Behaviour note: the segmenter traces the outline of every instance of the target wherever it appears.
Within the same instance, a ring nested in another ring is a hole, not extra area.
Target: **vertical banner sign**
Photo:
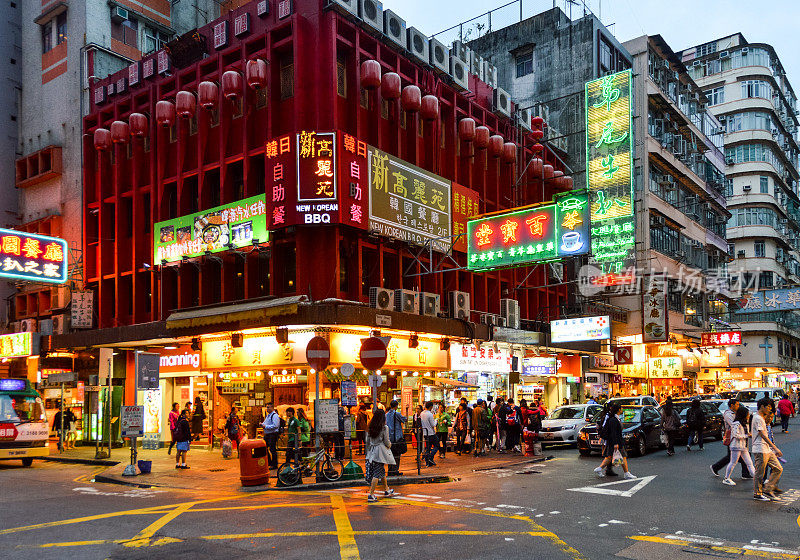
[[[294,173],[296,166],[293,161],[292,140],[290,134],[267,141],[265,148],[265,162],[267,197],[267,228],[272,230],[295,224],[294,208],[296,200],[292,186],[295,181]]]
[[[668,318],[666,284],[666,278],[660,274],[650,276],[642,291],[642,315],[643,343],[658,342],[665,342],[669,340],[668,325]]]
[[[297,181],[297,214],[303,216],[301,223],[308,224],[328,224],[337,221],[339,212],[337,187],[336,158],[336,134],[332,132],[309,132],[303,131],[297,135],[296,143],[297,149],[296,169]]]
[[[358,404],[357,395],[356,382],[352,381],[343,381],[340,383],[341,389],[341,402],[342,406],[355,406]]]
[[[369,205],[369,228],[376,231],[381,235],[420,245],[431,239],[433,249],[442,252],[448,252],[451,247],[451,183],[445,179],[396,158],[386,153],[371,147],[369,155],[370,196]]]
[[[367,202],[369,194],[368,171],[368,153],[366,143],[349,134],[339,132],[340,146],[338,153],[341,209],[340,218],[341,223],[355,227],[366,229],[368,224],[367,207]]]
[[[91,329],[93,325],[93,291],[76,291],[72,293],[71,308],[71,324],[73,329]]]
[[[454,239],[453,246],[454,251],[467,252],[467,223],[469,219],[479,214],[479,204],[480,196],[478,192],[474,190],[458,184],[452,183],[452,234]]]
[[[160,354],[154,353],[136,352],[135,357],[135,365],[137,385],[137,389],[142,390],[155,389],[159,389],[159,374]]]
[[[612,277],[622,275],[628,267],[635,265],[635,219],[632,183],[632,76],[631,69],[585,83],[587,158],[587,186],[590,194],[592,251],[590,262]]]

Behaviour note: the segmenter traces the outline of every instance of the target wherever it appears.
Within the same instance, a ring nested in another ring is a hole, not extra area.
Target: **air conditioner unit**
[[[455,40],[452,45],[451,54],[459,59],[466,64],[470,64],[470,56],[471,50],[462,42],[458,40]]]
[[[65,314],[61,314],[52,316],[53,334],[66,334],[69,330],[68,324],[69,316]]]
[[[743,185],[742,189],[744,192],[748,192],[751,191],[751,185]]]
[[[429,61],[436,71],[442,74],[448,74],[450,70],[450,51],[444,44],[432,37],[429,41]]]
[[[737,257],[740,258],[744,258],[746,254],[745,250],[740,250],[738,251],[737,252]]]
[[[484,79],[485,83],[490,86],[494,88],[498,87],[498,72],[496,67],[488,63],[486,60],[484,63],[485,66],[484,71]]]
[[[496,114],[500,114],[510,118],[511,115],[511,102],[510,95],[504,90],[498,87],[493,92],[493,110]]]
[[[379,32],[383,33],[383,12],[382,3],[377,0],[359,0],[359,14],[364,23],[368,26]]]
[[[749,51],[749,48],[747,47],[743,47],[741,50],[742,55],[747,55]]]
[[[487,313],[481,315],[480,319],[480,323],[483,324],[494,327],[495,326],[499,326],[499,319],[502,319],[502,317],[492,314]]]
[[[720,59],[729,57],[729,51],[725,50],[724,51],[720,51],[719,56]]]
[[[369,297],[370,299],[370,307],[380,310],[387,311],[394,311],[394,295],[393,290],[379,287],[370,287]]]
[[[459,58],[451,55],[450,60],[450,75],[453,80],[455,88],[460,91],[469,90],[469,77],[467,64]]]
[[[53,319],[39,319],[38,332],[44,335],[53,335]]]
[[[520,316],[519,301],[512,299],[500,299],[500,306],[501,316],[506,319],[507,325],[508,327],[518,329],[520,325]]]
[[[126,9],[119,6],[113,6],[111,12],[111,21],[115,23],[120,23],[124,21],[129,19],[129,11]]]
[[[528,130],[532,132],[532,114],[530,109],[520,109],[517,113],[521,125]]]
[[[692,65],[694,67],[698,67],[702,64],[701,63],[699,60],[695,60]]]
[[[10,322],[9,325],[10,332],[14,333],[16,332],[20,332],[21,326],[19,321],[14,321],[16,322]]]
[[[31,318],[29,319],[24,319],[20,321],[20,332],[32,332],[30,333],[36,332],[37,323],[36,319]]]
[[[419,301],[420,293],[412,290],[396,289],[394,292],[394,305],[395,311],[407,313],[417,313],[419,308]]]
[[[427,37],[414,27],[407,28],[407,42],[406,47],[409,52],[418,59],[427,64],[429,63],[429,41]]]
[[[450,317],[467,321],[470,319],[470,293],[459,291],[451,291],[449,294],[449,304],[448,309]]]
[[[484,59],[478,54],[474,52],[471,52],[470,65],[470,73],[476,75],[481,81],[485,81],[484,78]]]
[[[358,0],[328,0],[328,6],[333,9],[343,14],[348,15],[358,16]]]
[[[420,315],[433,317],[437,317],[441,309],[440,300],[440,296],[437,294],[422,292],[420,295],[420,306],[419,311]]]
[[[406,48],[407,44],[406,29],[406,22],[395,13],[390,10],[385,10],[383,13],[383,30],[385,35],[393,42],[401,47]]]

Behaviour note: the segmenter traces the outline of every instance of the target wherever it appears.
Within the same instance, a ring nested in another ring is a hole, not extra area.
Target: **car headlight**
[[[587,440],[588,438],[587,432],[581,431],[579,435],[579,438],[583,440]]]
[[[576,426],[576,425],[572,424],[574,425],[567,425],[562,427],[561,429],[564,430],[574,430]]]

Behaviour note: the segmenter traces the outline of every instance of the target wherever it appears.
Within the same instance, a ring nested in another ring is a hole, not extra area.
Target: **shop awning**
[[[441,378],[424,376],[420,379],[423,379],[436,382],[444,386],[447,386],[455,388],[478,388],[478,386],[457,380],[452,379],[448,378]]]
[[[298,305],[308,299],[305,295],[235,304],[216,306],[206,308],[175,312],[168,317],[166,323],[167,329],[174,329],[257,320],[257,319],[297,313]]]

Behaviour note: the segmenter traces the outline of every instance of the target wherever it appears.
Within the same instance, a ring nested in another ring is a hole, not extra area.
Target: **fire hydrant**
[[[533,432],[526,429],[523,432],[523,439],[525,446],[524,455],[530,457],[536,455],[534,445],[537,441],[537,433]]]

